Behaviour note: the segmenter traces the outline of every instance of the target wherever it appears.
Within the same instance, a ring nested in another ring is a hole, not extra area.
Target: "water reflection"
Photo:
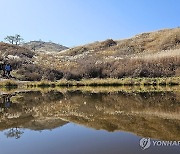
[[[22,135],[24,133],[22,129],[18,128],[12,128],[8,130],[4,133],[7,137],[8,138],[12,138],[19,139]]]
[[[48,129],[50,130],[64,125],[71,122],[98,130],[103,129],[110,132],[119,131],[124,131],[133,133],[139,136],[167,140],[180,140],[180,93],[166,92],[136,93],[115,92],[111,93],[96,93],[77,91],[68,91],[64,92],[60,91],[49,91],[45,92],[37,91],[28,91],[24,92],[15,92],[11,94],[5,94],[0,96],[0,130],[5,130],[9,129],[6,135],[9,137],[19,138],[23,133],[22,128],[27,128],[33,130],[44,130]]]
[[[1,95],[0,102],[0,112],[2,112],[6,109],[10,108],[10,107],[12,103],[13,102],[9,99],[13,96],[9,95],[3,95],[2,97]]]

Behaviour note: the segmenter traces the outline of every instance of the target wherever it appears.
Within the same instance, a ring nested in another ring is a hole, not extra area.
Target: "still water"
[[[172,141],[177,144],[180,139],[180,93],[176,92],[138,92],[134,93],[120,92],[86,92],[74,90],[65,91],[61,90],[46,90],[42,91],[23,91],[3,92],[0,96],[0,154],[121,154],[139,154],[143,153],[152,154],[170,154],[180,154],[180,145],[175,144],[170,146],[163,146],[161,141]],[[150,144],[144,144],[147,149],[143,150],[140,145],[140,140],[143,138],[150,138]],[[156,140],[157,145],[153,145]]]

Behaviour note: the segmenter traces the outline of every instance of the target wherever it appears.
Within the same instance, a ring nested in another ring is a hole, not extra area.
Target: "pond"
[[[118,91],[112,92],[104,91],[94,92],[90,91],[72,90],[33,90],[6,92],[0,93],[0,149],[2,154],[57,154],[118,154],[122,153],[129,154],[139,154],[143,153],[152,154],[170,154],[180,154],[180,93],[175,91],[159,92],[128,92]]]

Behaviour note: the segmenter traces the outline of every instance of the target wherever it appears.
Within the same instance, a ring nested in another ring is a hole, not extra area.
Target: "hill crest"
[[[23,44],[22,45],[22,46],[28,48],[30,50],[32,50],[38,52],[60,52],[60,51],[68,49],[69,48],[62,45],[55,43],[51,42],[37,41],[31,41]]]

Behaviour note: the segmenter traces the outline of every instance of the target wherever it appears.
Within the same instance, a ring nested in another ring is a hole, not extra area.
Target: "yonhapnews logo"
[[[147,149],[151,147],[149,146],[160,146],[158,147],[163,146],[180,146],[180,141],[159,141],[161,140],[157,141],[159,140],[154,141],[153,139],[153,141],[149,138],[142,138],[141,140],[140,138],[139,144],[142,150],[146,150]]]
[[[142,138],[140,141],[140,146],[142,149],[143,150],[144,150],[150,147],[151,146],[151,142],[150,138]]]

